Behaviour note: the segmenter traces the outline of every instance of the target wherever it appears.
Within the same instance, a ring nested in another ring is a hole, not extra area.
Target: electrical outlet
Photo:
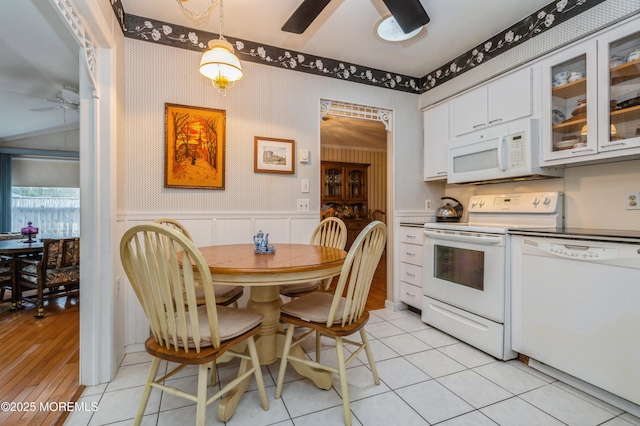
[[[640,191],[636,191],[638,192],[627,192],[625,195],[625,206],[626,210],[640,210]]]
[[[309,179],[301,179],[301,192],[304,193],[308,193],[310,192],[309,185]]]
[[[309,199],[298,199],[297,202],[297,211],[300,212],[308,212],[309,210]]]
[[[425,200],[425,210],[427,211],[431,211],[432,209],[431,200],[427,200],[429,199]]]

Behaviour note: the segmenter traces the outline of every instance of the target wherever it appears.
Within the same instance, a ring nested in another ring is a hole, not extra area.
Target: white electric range
[[[479,195],[471,196],[468,208],[469,223],[436,222],[424,224],[425,237],[422,317],[423,321],[499,359],[507,360],[518,356],[511,348],[510,258],[511,250],[509,230],[523,228],[562,228],[563,212],[563,194],[559,192],[527,193]]]

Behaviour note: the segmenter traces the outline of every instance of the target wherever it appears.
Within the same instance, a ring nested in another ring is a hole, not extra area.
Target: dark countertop
[[[580,228],[533,228],[529,229],[513,229],[509,230],[510,234],[520,235],[554,237],[576,239],[586,239],[608,241],[617,241],[631,243],[636,243],[640,242],[640,231],[636,230],[620,230],[602,229]]]

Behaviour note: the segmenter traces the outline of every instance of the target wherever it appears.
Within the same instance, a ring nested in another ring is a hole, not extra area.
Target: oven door
[[[426,229],[425,235],[423,291],[426,296],[494,321],[504,324],[505,314],[504,302],[505,298],[506,256],[506,236],[501,234],[488,234],[475,232],[435,230]]]

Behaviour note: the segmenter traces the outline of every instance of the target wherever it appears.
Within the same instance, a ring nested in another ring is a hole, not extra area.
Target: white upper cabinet
[[[545,59],[542,64],[542,125],[543,131],[541,140],[543,161],[589,156],[597,153],[597,114],[596,41],[592,40],[564,50]]]
[[[542,125],[541,149],[544,165],[552,165],[605,161],[619,157],[640,154],[640,17],[608,30],[600,35],[565,49],[542,61]]]
[[[531,115],[532,111],[532,84],[531,69],[527,67],[499,78],[486,85],[474,89],[452,100],[452,115],[451,113],[453,135],[457,136]]]
[[[598,61],[598,119],[601,124],[598,129],[598,150],[601,155],[627,155],[630,149],[640,148],[640,20],[636,19],[632,22],[613,29],[598,39],[598,52],[605,56]]]
[[[447,179],[447,153],[450,134],[449,128],[450,123],[449,118],[449,103],[444,103],[425,110],[423,114],[424,136],[424,181]]]

